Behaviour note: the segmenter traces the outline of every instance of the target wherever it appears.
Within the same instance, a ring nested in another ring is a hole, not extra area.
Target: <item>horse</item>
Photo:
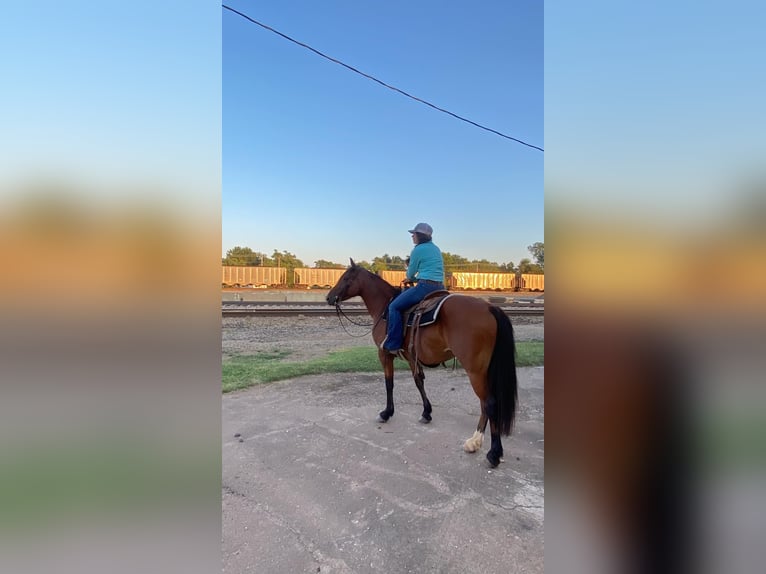
[[[465,452],[474,453],[481,447],[487,423],[490,423],[491,445],[486,457],[492,468],[496,467],[503,456],[501,435],[510,436],[514,422],[517,404],[517,382],[514,335],[510,320],[503,311],[481,299],[465,295],[451,294],[443,301],[436,323],[419,328],[416,340],[411,343],[412,329],[407,329],[401,356],[410,363],[414,380],[423,402],[423,409],[420,422],[426,424],[432,421],[432,407],[425,391],[423,366],[434,367],[455,358],[460,361],[480,402],[481,414],[475,432],[463,445]],[[394,385],[394,355],[380,347],[387,333],[385,318],[390,301],[401,291],[377,275],[356,264],[350,258],[350,265],[327,294],[326,301],[340,310],[340,302],[356,296],[360,296],[373,320],[372,335],[384,373],[386,393],[386,408],[379,413],[377,422],[386,423],[394,413],[393,389]]]

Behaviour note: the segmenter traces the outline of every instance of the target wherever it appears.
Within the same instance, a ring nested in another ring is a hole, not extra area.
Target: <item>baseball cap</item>
[[[421,233],[425,235],[430,237],[432,235],[433,231],[432,227],[426,223],[418,223],[414,229],[407,231],[410,233]]]

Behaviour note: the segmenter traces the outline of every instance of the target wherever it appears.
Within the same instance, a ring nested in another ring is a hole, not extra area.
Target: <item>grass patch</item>
[[[224,360],[222,370],[222,386],[224,392],[245,388],[257,383],[278,380],[278,374],[282,360],[290,354],[286,351],[277,351],[260,353],[255,355],[237,356]]]
[[[376,348],[371,347],[359,347],[330,352],[328,355],[303,362],[291,362],[283,361],[290,353],[286,351],[237,356],[223,360],[222,371],[222,382],[223,392],[228,392],[249,387],[255,384],[266,383],[314,374],[356,372],[373,372],[381,370]],[[409,370],[407,364],[398,360],[394,366],[399,370],[404,369]]]
[[[222,389],[224,393],[249,387],[256,384],[266,383],[314,374],[358,372],[377,372],[381,370],[376,348],[372,347],[358,347],[330,352],[326,356],[303,362],[288,362],[283,360],[289,356],[289,351],[282,351],[236,356],[224,360],[222,367]],[[544,355],[544,343],[540,341],[516,342],[517,367],[543,365]],[[409,371],[408,363],[396,359],[395,364],[396,370]]]
[[[516,367],[539,366],[544,364],[544,341],[525,341],[516,343]]]
[[[187,508],[220,489],[220,457],[208,457],[210,447],[201,448],[195,444],[179,444],[182,439],[159,440],[151,429],[129,431],[118,424],[81,432],[68,429],[55,433],[28,433],[22,444],[4,445],[0,450],[0,537],[17,534],[24,536],[53,535],[79,522],[92,524],[93,520],[124,521],[144,517],[160,508],[169,512]]]

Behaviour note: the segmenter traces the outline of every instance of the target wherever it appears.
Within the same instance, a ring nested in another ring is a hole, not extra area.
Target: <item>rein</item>
[[[371,324],[357,323],[346,314],[341,307],[340,303],[336,303],[335,306],[340,325],[349,336],[356,337],[364,337],[370,334],[383,318],[385,311],[380,315],[376,321]],[[348,331],[342,321],[341,316],[345,317],[349,322],[357,326],[364,327],[370,327],[370,330],[360,335],[356,335]]]

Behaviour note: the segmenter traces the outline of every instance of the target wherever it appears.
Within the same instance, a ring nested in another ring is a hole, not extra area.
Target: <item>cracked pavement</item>
[[[426,388],[434,408],[432,424],[420,425],[421,399],[409,374],[397,371],[395,392],[396,413],[387,424],[375,423],[376,413],[386,405],[382,374],[335,374],[308,376],[224,395],[222,401],[222,547],[224,572],[301,573],[499,573],[543,573],[544,510],[543,367],[519,368],[519,408],[513,435],[503,438],[505,461],[491,470],[485,459],[490,433],[478,453],[466,454],[461,443],[472,435],[479,417],[479,404],[463,372],[440,368],[426,370]]]

